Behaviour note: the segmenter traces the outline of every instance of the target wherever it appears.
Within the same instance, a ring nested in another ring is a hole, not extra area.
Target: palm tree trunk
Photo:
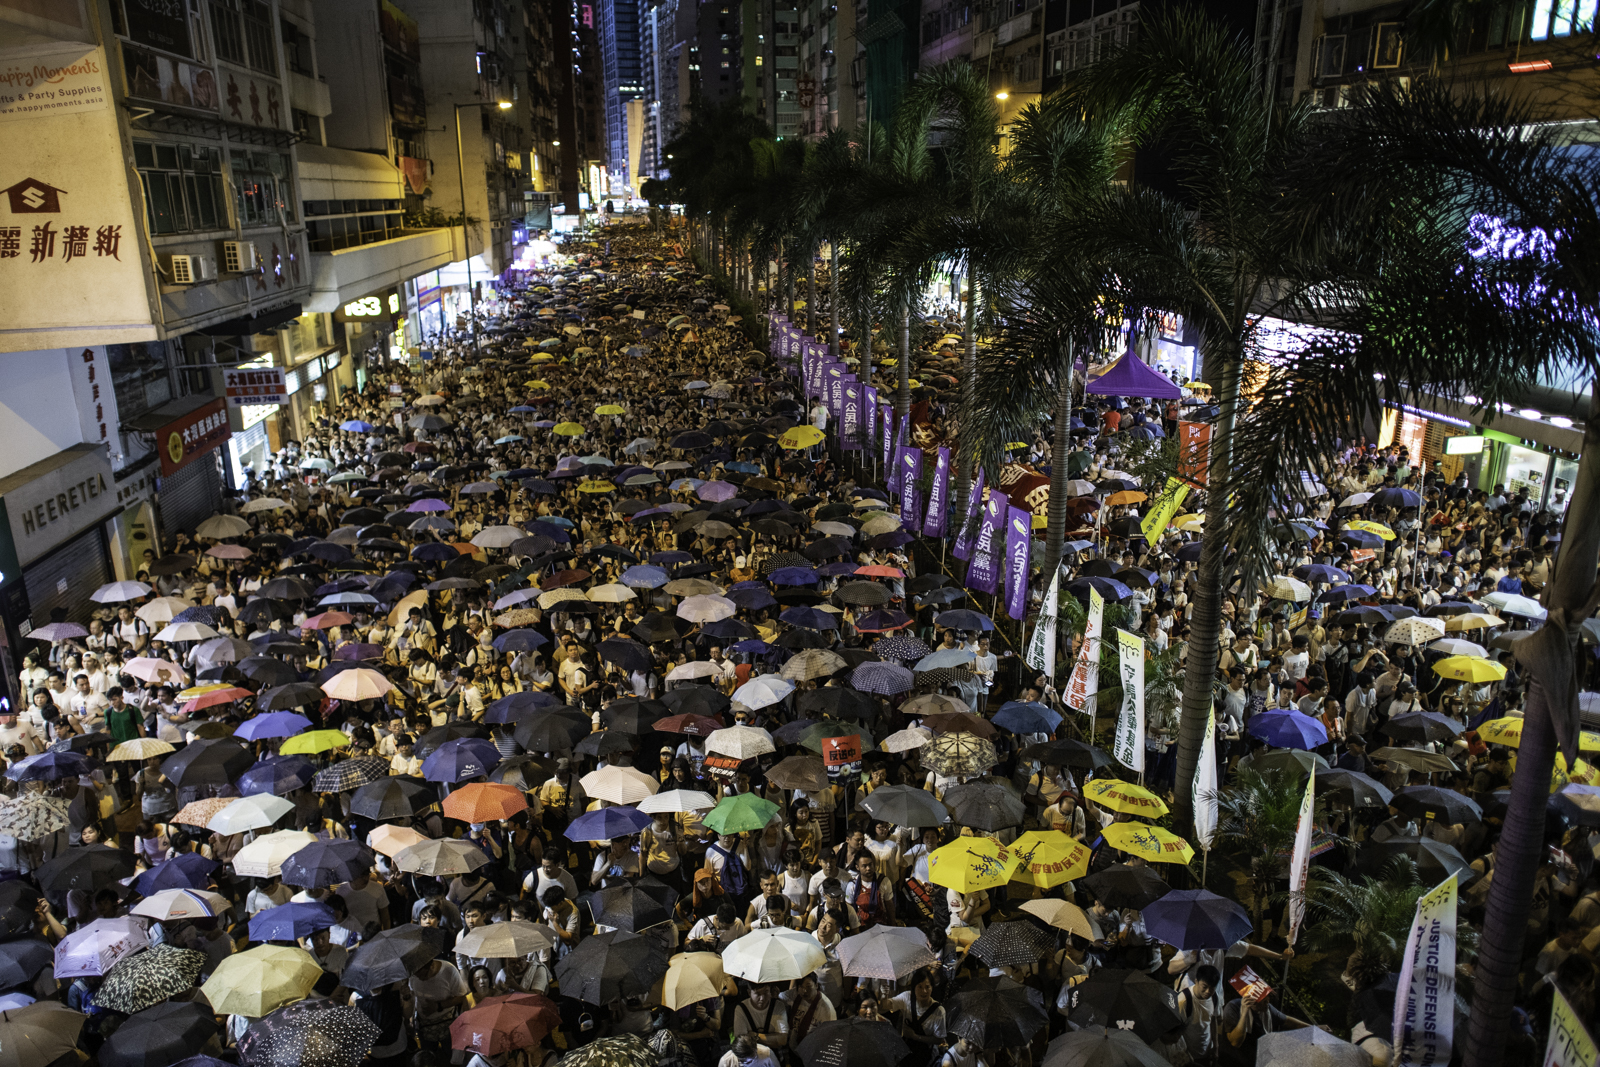
[[[1193,826],[1192,787],[1213,702],[1213,685],[1218,663],[1226,540],[1220,535],[1226,524],[1226,498],[1221,489],[1231,464],[1230,441],[1236,418],[1243,367],[1238,340],[1229,337],[1223,344],[1214,387],[1219,398],[1219,417],[1215,420],[1210,447],[1205,525],[1213,536],[1205,537],[1198,567],[1196,594],[1192,603],[1180,723],[1174,806],[1174,825],[1187,834]]]
[[[829,259],[830,275],[829,280],[830,302],[830,319],[831,329],[829,343],[830,357],[837,362],[840,357],[840,346],[839,342],[840,324],[838,256],[838,241],[836,237],[830,241],[830,255]]]
[[[1070,424],[1072,416],[1072,394],[1074,347],[1070,339],[1064,347],[1063,362],[1053,420],[1052,462],[1048,508],[1048,519],[1042,575],[1046,589],[1058,570],[1062,556],[1068,499],[1066,488],[1070,473],[1068,463],[1071,446]],[[964,496],[957,499],[964,502]]]
[[[976,331],[977,276],[975,266],[969,261],[967,274],[968,282],[968,295],[964,308],[965,316],[961,382],[962,420],[957,429],[954,485],[951,499],[956,502],[957,510],[965,508],[972,478],[972,452],[968,440],[972,416],[971,407],[975,388],[976,366]]]
[[[911,299],[909,295],[903,299],[899,326],[898,385],[896,404],[896,414],[902,422],[909,418],[910,404],[910,317]]]
[[[1566,716],[1569,687],[1574,684],[1581,623],[1593,608],[1590,600],[1600,566],[1600,384],[1592,385],[1591,408],[1576,482],[1565,517],[1555,571],[1545,589],[1545,606],[1551,612],[1539,635],[1526,639],[1529,651],[1513,652],[1530,678],[1522,738],[1508,808],[1501,833],[1480,942],[1465,1067],[1498,1067],[1504,1060],[1510,1012],[1517,995],[1517,976],[1522,961],[1527,910],[1537,872],[1543,859],[1549,781],[1557,752],[1556,716]],[[1563,658],[1542,650],[1558,652],[1563,641],[1569,653]]]
[[[805,271],[807,290],[806,334],[814,339],[816,331],[816,316],[815,312],[816,296],[815,267],[815,249],[807,245]]]
[[[794,267],[791,261],[784,271],[786,291],[786,314],[789,321],[793,324],[795,309],[795,286]]]

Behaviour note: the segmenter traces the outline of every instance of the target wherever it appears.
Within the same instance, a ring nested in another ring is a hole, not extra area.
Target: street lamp
[[[461,223],[463,234],[463,252],[467,267],[473,346],[473,352],[475,356],[478,348],[478,325],[476,317],[476,296],[472,278],[471,257],[467,227],[467,210],[460,117],[460,111],[465,108],[479,108],[492,104],[502,110],[510,110],[514,105],[509,101],[479,101],[463,104],[454,104],[455,135],[457,148],[458,178],[461,200]]]

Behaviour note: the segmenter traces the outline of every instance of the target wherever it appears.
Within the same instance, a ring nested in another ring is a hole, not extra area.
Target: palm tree
[[[1280,772],[1264,774],[1246,769],[1217,794],[1219,814],[1216,838],[1231,846],[1250,875],[1252,917],[1257,931],[1263,930],[1267,904],[1274,896],[1296,836],[1305,787],[1299,777]]]
[[[1410,857],[1400,856],[1391,861],[1380,875],[1352,879],[1321,867],[1313,868],[1306,889],[1307,912],[1318,921],[1309,926],[1310,945],[1317,950],[1346,953],[1344,976],[1351,988],[1361,988],[1398,969],[1414,919],[1417,900],[1428,890],[1417,875],[1415,863]]]

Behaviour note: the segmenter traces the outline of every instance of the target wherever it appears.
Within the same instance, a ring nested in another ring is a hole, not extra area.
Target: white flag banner
[[[1097,696],[1101,638],[1103,632],[1104,598],[1098,591],[1091,588],[1088,615],[1084,638],[1067,687],[1066,702],[1069,708],[1094,715]]]
[[[1032,637],[1025,652],[1025,662],[1042,673],[1054,684],[1057,626],[1059,606],[1059,571],[1049,585]]]
[[[1311,855],[1312,839],[1314,834],[1313,819],[1315,792],[1315,771],[1313,767],[1301,805],[1298,825],[1291,858],[1289,877],[1290,886],[1288,943],[1292,946],[1295,942],[1305,915],[1305,892]]]
[[[1139,636],[1119,628],[1117,632],[1122,699],[1113,745],[1113,756],[1124,765],[1141,774],[1145,771],[1145,702],[1144,697],[1145,641]]]
[[[1192,801],[1196,838],[1202,849],[1208,851],[1212,844],[1219,819],[1218,778],[1215,709],[1208,716],[1206,731],[1199,757],[1199,763],[1194,777]]]
[[[1455,986],[1458,888],[1456,878],[1450,877],[1418,900],[1415,918],[1397,981],[1393,1026],[1394,1067],[1420,1067],[1449,1063],[1452,1051],[1455,1013]]]

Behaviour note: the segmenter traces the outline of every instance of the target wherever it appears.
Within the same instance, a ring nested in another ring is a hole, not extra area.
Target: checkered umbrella
[[[834,652],[824,649],[808,649],[798,652],[785,663],[780,673],[781,677],[793,681],[808,681],[824,678],[845,669],[848,665],[844,658]]]
[[[764,577],[775,571],[789,567],[810,567],[812,562],[804,556],[793,552],[781,552],[763,561],[760,567],[760,572]]]
[[[376,756],[367,756],[342,761],[317,773],[313,782],[313,789],[318,792],[341,792],[355,789],[363,785],[380,780],[388,775],[390,770],[388,761]]]
[[[851,675],[851,684],[855,689],[884,696],[891,696],[911,690],[915,683],[913,673],[904,666],[878,661],[860,664]]]

